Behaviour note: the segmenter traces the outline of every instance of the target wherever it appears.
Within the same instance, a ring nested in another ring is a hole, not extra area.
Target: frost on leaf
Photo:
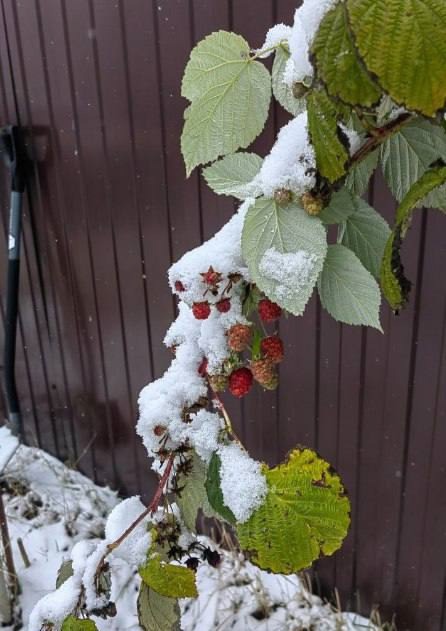
[[[347,533],[350,521],[350,504],[338,475],[331,469],[330,465],[309,449],[297,449],[292,451],[285,463],[269,470],[265,465],[263,471],[268,483],[268,493],[263,503],[246,523],[237,525],[237,531],[240,543],[243,549],[248,552],[252,561],[261,568],[284,574],[291,574],[310,566],[320,555],[332,555],[340,546]]]

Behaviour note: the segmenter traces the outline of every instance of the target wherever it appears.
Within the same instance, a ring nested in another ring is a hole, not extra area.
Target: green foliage
[[[347,149],[341,139],[337,123],[339,118],[339,113],[337,107],[324,91],[313,91],[307,96],[308,118],[308,124],[311,140],[314,147],[318,169],[323,177],[327,178],[330,182],[334,182],[342,177],[346,171],[347,162],[349,157]]]
[[[358,56],[348,22],[348,18],[345,3],[341,2],[328,12],[321,24],[313,45],[313,49],[318,75],[324,82],[328,92],[331,96],[338,97],[345,103],[367,107],[377,104],[381,95],[381,91],[367,72]]]
[[[146,631],[180,631],[180,625],[181,613],[177,599],[162,596],[142,582],[141,585],[137,603],[138,619],[140,626]]]
[[[224,503],[221,487],[221,480],[220,476],[221,462],[220,458],[217,453],[214,453],[211,458],[208,469],[207,477],[205,485],[208,499],[210,505],[223,519],[232,524],[236,523],[236,518],[232,512]]]
[[[379,150],[375,150],[364,159],[352,166],[346,178],[345,184],[354,194],[361,196],[367,191],[371,177],[375,170],[378,164],[379,154]]]
[[[261,168],[263,160],[257,155],[253,153],[237,153],[226,156],[203,170],[204,178],[211,189],[218,194],[233,196],[239,199],[245,199],[252,194],[249,190],[247,186],[259,172]]]
[[[318,282],[319,293],[322,305],[337,321],[352,325],[367,325],[382,330],[379,319],[380,297],[379,287],[372,275],[367,270],[353,252],[343,245],[338,244],[329,246],[323,270]]]
[[[319,217],[323,223],[327,225],[343,223],[350,215],[356,211],[356,206],[354,196],[348,189],[344,187],[339,191],[333,194],[329,204],[320,213]]]
[[[89,619],[79,619],[71,615],[64,620],[60,631],[97,631],[97,626],[93,621]]]
[[[446,5],[444,0],[346,0],[351,25],[359,51],[369,70],[376,75],[381,85],[390,95],[394,101],[414,111],[419,111],[431,117],[446,104]]]
[[[404,270],[401,263],[400,252],[402,242],[409,227],[413,211],[426,196],[430,192],[446,182],[446,166],[441,166],[429,169],[407,194],[398,208],[395,225],[386,245],[381,271],[381,287],[385,297],[392,308],[397,311],[405,305],[411,285],[404,276]]]
[[[263,129],[268,113],[271,94],[271,80],[268,70],[260,63],[252,59],[248,43],[242,37],[224,31],[220,31],[207,37],[194,48],[185,71],[182,87],[182,94],[192,102],[185,121],[181,142],[181,146],[188,176],[195,167],[248,146]]]
[[[430,166],[439,159],[446,160],[446,132],[441,126],[422,119],[418,118],[403,127],[400,131],[389,138],[382,146],[380,154],[380,159],[384,175],[389,187],[397,200],[401,201],[404,197]],[[446,192],[444,188],[432,191],[422,205],[429,207],[446,209]]]
[[[260,289],[271,299],[295,315],[302,314],[311,295],[319,274],[322,269],[327,250],[326,233],[319,218],[310,216],[300,207],[295,204],[291,204],[282,209],[274,200],[261,198],[248,210],[242,234],[242,252],[252,278]],[[271,250],[283,256],[281,264],[272,269],[263,267],[265,254]],[[312,264],[301,268],[293,262],[293,256],[300,253],[312,258]]]
[[[305,106],[305,102],[303,98],[296,98],[293,93],[292,89],[283,82],[283,77],[286,64],[290,56],[288,49],[282,45],[277,48],[272,69],[272,88],[274,97],[288,112],[294,116],[304,110]]]
[[[381,263],[385,247],[390,234],[390,229],[387,223],[381,215],[364,201],[358,197],[354,201],[356,208],[355,212],[349,215],[342,227],[342,234],[341,243],[355,253],[364,266],[375,278],[379,279]]]
[[[242,548],[248,552],[251,560],[261,568],[286,574],[294,573],[305,568],[322,555],[331,555],[340,547],[348,531],[350,505],[338,475],[331,469],[330,465],[309,449],[297,449],[291,452],[286,462],[272,469],[264,466],[263,471],[268,483],[268,493],[264,502],[247,522],[237,525],[237,532]]]
[[[155,554],[144,563],[139,569],[139,573],[145,584],[159,594],[171,598],[197,597],[197,591],[195,581],[195,573],[189,568],[169,563],[163,560],[159,554]]]
[[[192,469],[184,476],[180,476],[178,481],[181,491],[176,495],[175,500],[180,509],[183,521],[188,529],[195,532],[196,528],[196,518],[200,508],[207,517],[218,517],[211,507],[208,500],[205,485],[207,477],[207,468],[205,464],[198,455],[194,452],[192,459]]]
[[[63,561],[58,571],[56,582],[56,590],[69,578],[73,575],[73,568],[71,560]]]

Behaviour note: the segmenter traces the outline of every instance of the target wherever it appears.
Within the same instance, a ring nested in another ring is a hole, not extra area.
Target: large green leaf
[[[343,176],[346,170],[346,166],[349,156],[347,149],[344,144],[337,125],[339,113],[335,104],[327,95],[324,91],[313,91],[307,96],[308,118],[308,124],[310,136],[315,151],[317,166],[321,174],[331,182],[338,180]]]
[[[176,599],[163,596],[151,589],[142,581],[137,603],[138,619],[140,626],[146,631],[180,631],[180,624],[181,614],[178,602]]]
[[[139,574],[146,585],[163,596],[173,598],[196,597],[197,591],[195,581],[195,573],[189,568],[182,566],[174,565],[163,560],[159,554],[156,554],[147,560],[145,564],[139,568]]]
[[[356,200],[353,194],[345,187],[333,194],[329,204],[320,213],[319,217],[324,224],[329,225],[342,223],[353,213],[357,210]]]
[[[216,511],[219,516],[228,522],[233,524],[237,521],[231,509],[225,505],[221,488],[221,476],[220,478],[221,460],[217,453],[214,453],[210,461],[205,486],[209,503],[212,508]]]
[[[308,567],[322,555],[332,555],[340,546],[348,531],[350,504],[346,496],[340,479],[327,462],[323,460],[314,452],[308,449],[297,449],[291,452],[286,462],[272,469],[264,466],[262,471],[266,477],[269,490],[264,502],[253,514],[247,522],[237,525],[237,533],[241,547],[248,552],[251,560],[260,567],[278,573],[291,574]]]
[[[302,98],[296,98],[293,93],[292,89],[283,81],[285,67],[290,57],[290,54],[287,48],[281,45],[276,49],[272,72],[272,84],[273,94],[277,101],[290,113],[295,116],[304,110],[305,106],[305,100]]]
[[[242,37],[219,30],[207,37],[194,48],[183,79],[183,95],[192,100],[185,122],[181,142],[181,147],[188,175],[197,165],[207,163],[219,157],[236,151],[249,145],[263,129],[267,117],[271,94],[271,80],[268,70],[259,62],[252,59],[248,43]]]
[[[442,0],[346,0],[351,26],[354,33],[357,47],[369,70],[377,76],[381,85],[397,103],[404,105],[408,108],[432,116],[446,104],[446,3]]]
[[[356,198],[356,211],[349,216],[342,227],[342,238],[341,243],[354,252],[364,266],[375,278],[379,279],[381,265],[385,247],[390,234],[390,229],[387,223],[381,215],[373,208],[360,198]]]
[[[362,160],[354,165],[350,170],[345,182],[345,184],[354,194],[361,196],[367,191],[371,177],[378,165],[379,151],[375,150]]]
[[[97,631],[97,627],[93,620],[87,619],[78,619],[71,615],[65,619],[62,624],[61,631]]]
[[[446,130],[441,126],[422,119],[417,119],[406,125],[397,133],[392,136],[382,145],[380,157],[385,178],[392,192],[399,202],[408,192],[430,166],[439,159],[446,160]],[[442,188],[430,193],[427,198],[422,204],[427,207],[446,209],[446,190]]]
[[[378,102],[381,95],[381,91],[368,74],[358,56],[348,22],[348,18],[345,3],[341,2],[328,12],[322,21],[313,44],[313,51],[315,58],[318,75],[324,82],[328,92],[332,96],[338,97],[346,103],[366,107],[370,107]]]
[[[379,319],[380,299],[380,291],[378,285],[373,277],[362,264],[356,255],[345,246],[339,244],[329,246],[327,255],[322,273],[318,282],[319,293],[323,307],[338,321],[352,325],[367,325],[382,330]]]
[[[191,463],[191,470],[185,475],[179,475],[178,485],[181,489],[180,493],[176,494],[175,500],[180,509],[182,518],[187,528],[192,531],[196,531],[196,518],[200,508],[207,517],[216,517],[220,516],[210,507],[205,486],[207,475],[207,468],[205,464],[198,455],[194,452]]]
[[[248,265],[252,279],[267,296],[295,315],[302,314],[311,295],[326,256],[327,247],[325,230],[319,218],[310,216],[299,206],[292,204],[284,208],[279,207],[274,200],[261,198],[248,210],[242,234],[242,249],[244,258]]]
[[[440,166],[428,170],[407,194],[398,208],[395,225],[386,245],[381,270],[381,285],[383,293],[392,308],[397,311],[405,306],[410,291],[411,283],[404,277],[404,269],[401,262],[400,250],[402,242],[409,227],[413,211],[426,196],[432,190],[446,182],[446,166]]]
[[[206,181],[212,190],[218,194],[228,195],[243,199],[252,195],[252,193],[247,186],[259,172],[263,161],[257,154],[245,152],[228,155],[203,170],[203,174]]]

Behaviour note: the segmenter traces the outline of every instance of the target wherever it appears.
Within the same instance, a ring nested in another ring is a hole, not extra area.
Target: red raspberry
[[[204,357],[201,362],[198,368],[198,374],[203,377],[205,377],[207,372],[208,362],[207,358]]]
[[[278,319],[282,315],[282,310],[280,306],[266,298],[259,301],[258,308],[258,312],[260,317],[262,321],[267,322],[272,322]]]
[[[253,380],[253,376],[250,370],[246,367],[242,367],[232,372],[229,378],[229,389],[232,394],[237,397],[241,398],[246,395],[249,391],[252,385]]]
[[[208,318],[211,312],[210,306],[208,302],[195,302],[192,308],[193,314],[197,320],[204,320]]]
[[[231,306],[231,304],[230,299],[226,298],[227,299],[223,299],[216,303],[216,307],[219,312],[222,313],[226,313],[230,310]]]
[[[157,425],[154,429],[154,434],[158,437],[162,436],[166,431],[166,427],[165,427],[161,425]]]
[[[256,381],[262,385],[269,384],[276,374],[275,368],[272,362],[268,359],[261,359],[250,362],[250,367],[253,377]]]
[[[284,348],[282,340],[276,335],[264,338],[261,343],[261,351],[263,355],[267,358],[273,363],[279,363],[283,360],[284,354]]]
[[[182,282],[178,280],[176,280],[174,286],[176,291],[179,292],[184,292],[185,290],[185,288]]]
[[[250,325],[239,324],[235,324],[229,329],[228,334],[228,344],[230,349],[236,352],[241,352],[245,350],[248,346],[250,342],[252,332]]]

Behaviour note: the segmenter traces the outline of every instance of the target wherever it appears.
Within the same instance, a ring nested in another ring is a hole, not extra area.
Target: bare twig
[[[21,555],[24,564],[26,568],[29,568],[31,565],[30,561],[23,542],[22,538],[18,537],[17,540],[17,545]]]
[[[4,554],[7,573],[7,582],[11,600],[14,603],[19,591],[19,586],[17,574],[15,568],[10,537],[8,527],[6,513],[3,501],[2,493],[0,491],[0,531],[3,550]]]

